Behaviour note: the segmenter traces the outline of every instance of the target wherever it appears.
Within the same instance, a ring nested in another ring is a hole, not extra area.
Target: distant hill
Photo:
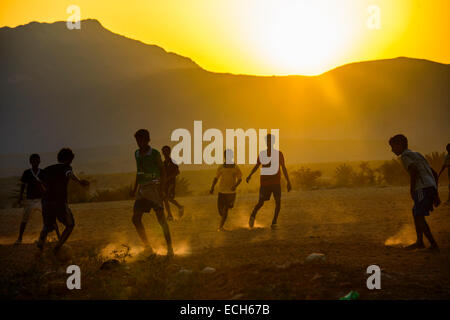
[[[170,142],[170,133],[178,127],[192,129],[194,120],[203,120],[203,128],[278,128],[292,161],[330,161],[350,159],[376,159],[390,156],[388,148],[382,149],[387,138],[398,132],[406,133],[415,147],[425,152],[444,148],[450,137],[449,121],[450,117],[450,66],[425,60],[402,58],[348,64],[314,77],[298,76],[266,77],[213,73],[203,70],[192,60],[111,32],[95,20],[83,20],[80,30],[67,30],[65,22],[45,23],[32,23],[14,28],[0,28],[0,94],[2,147],[0,154],[16,154],[54,151],[66,145],[79,149],[116,146],[118,150],[133,143],[133,133],[140,127],[150,128],[153,139]],[[360,141],[354,144],[346,143],[344,148],[330,148],[334,143],[321,143],[320,153],[317,144],[303,142],[318,141]],[[94,162],[109,161],[96,153]],[[362,141],[378,141],[375,148]]]

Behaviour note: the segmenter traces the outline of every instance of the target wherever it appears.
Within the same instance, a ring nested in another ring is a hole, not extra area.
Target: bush
[[[342,164],[337,167],[335,171],[335,175],[336,185],[340,187],[344,187],[352,185],[354,177],[354,173],[355,174],[353,169],[350,165],[346,164]]]
[[[351,178],[352,180],[352,184],[356,186],[373,185],[376,183],[375,171],[369,167],[369,163],[367,162],[361,162],[360,167],[359,165],[360,171],[361,172],[354,172]]]
[[[384,182],[391,185],[403,185],[408,184],[409,180],[409,176],[407,172],[402,165],[401,160],[397,159],[393,159],[385,162],[377,169],[380,175],[380,183]]]
[[[310,189],[318,186],[318,179],[322,176],[322,172],[318,170],[312,170],[309,168],[301,167],[300,169],[292,172],[293,182],[294,187],[298,187],[304,189]]]

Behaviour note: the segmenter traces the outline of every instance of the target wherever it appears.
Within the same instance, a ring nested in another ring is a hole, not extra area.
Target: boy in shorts
[[[37,154],[33,154],[29,157],[29,161],[31,165],[31,168],[24,171],[21,178],[21,185],[18,203],[19,205],[22,204],[23,195],[26,187],[26,199],[23,204],[24,204],[24,208],[22,220],[20,226],[19,235],[17,240],[14,244],[21,244],[23,235],[28,221],[31,214],[35,211],[41,211],[41,203],[43,190],[40,182],[41,174],[41,169],[39,168],[40,160],[40,156]]]
[[[47,167],[42,172],[41,180],[44,189],[44,193],[42,201],[43,228],[40,235],[37,245],[40,250],[43,250],[48,233],[56,229],[56,219],[66,227],[60,237],[58,242],[54,248],[54,253],[58,253],[59,250],[69,237],[73,230],[75,225],[73,214],[68,206],[67,194],[68,182],[72,180],[85,187],[89,186],[88,180],[81,180],[76,177],[72,170],[71,164],[74,158],[72,150],[68,148],[62,148],[59,152],[57,156],[58,163]]]
[[[229,209],[233,208],[236,197],[236,190],[237,186],[241,183],[242,179],[242,175],[241,171],[238,166],[234,163],[233,150],[227,149],[224,153],[224,164],[219,166],[217,170],[216,176],[213,180],[213,182],[210,190],[210,194],[213,194],[215,186],[219,180],[220,181],[219,185],[218,200],[217,204],[218,206],[218,211],[221,218],[219,225],[218,231],[224,231],[223,227],[225,222],[227,218]]]
[[[144,212],[148,212],[152,209],[155,211],[158,221],[162,228],[167,245],[167,255],[172,256],[174,255],[169,227],[165,218],[163,202],[164,196],[163,191],[165,187],[166,176],[164,166],[160,153],[149,145],[150,139],[149,131],[145,129],[140,129],[135,134],[135,138],[139,149],[135,151],[135,158],[137,166],[137,172],[135,184],[132,193],[132,197],[137,193],[136,199],[134,205],[132,221],[135,226],[139,236],[146,247],[146,249],[153,253],[153,250],[147,238],[145,229],[142,223],[142,217]]]
[[[412,211],[413,215],[417,238],[415,243],[406,247],[409,250],[425,248],[422,235],[426,236],[430,243],[429,251],[439,252],[439,248],[425,219],[433,209],[434,206],[438,206],[440,203],[437,187],[437,174],[430,166],[427,161],[420,153],[412,151],[408,149],[408,140],[404,135],[398,134],[390,139],[389,142],[393,153],[400,157],[403,165],[410,175],[410,193],[414,203]]]
[[[264,204],[264,202],[270,200],[272,193],[275,201],[275,208],[274,215],[271,227],[275,229],[277,225],[277,220],[281,205],[281,178],[280,167],[282,170],[287,183],[287,191],[291,191],[291,185],[285,164],[283,153],[281,151],[274,149],[275,138],[271,133],[266,136],[267,149],[260,152],[256,165],[253,168],[246,180],[248,184],[251,178],[251,177],[262,164],[262,168],[268,168],[272,169],[272,166],[276,166],[273,174],[263,174],[261,169],[260,182],[259,199],[250,216],[249,223],[249,227],[253,228],[257,212]],[[273,159],[277,160],[273,163],[272,163]]]
[[[170,156],[171,152],[171,148],[169,146],[165,146],[161,149],[164,156],[164,166],[166,173],[166,183],[164,204],[168,214],[167,219],[172,222],[173,218],[171,211],[169,202],[173,204],[178,208],[179,215],[180,219],[184,213],[184,207],[178,203],[175,199],[176,182],[176,178],[180,173],[178,165],[174,163]]]

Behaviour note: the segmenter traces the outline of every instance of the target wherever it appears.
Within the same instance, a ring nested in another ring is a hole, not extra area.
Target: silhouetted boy
[[[291,189],[291,184],[288,175],[283,154],[281,151],[274,149],[275,139],[274,135],[268,134],[266,137],[267,149],[260,152],[256,165],[253,168],[246,180],[248,184],[251,178],[251,177],[257,170],[262,163],[262,168],[271,168],[275,166],[274,174],[263,174],[261,171],[260,180],[259,200],[254,208],[250,216],[249,223],[249,227],[253,228],[256,215],[258,211],[263,205],[265,201],[270,200],[271,194],[273,194],[275,202],[275,210],[271,228],[275,228],[277,225],[277,220],[281,205],[281,181],[280,166],[287,181],[287,187],[288,193]],[[273,159],[277,160],[277,163],[272,163],[272,161],[267,162],[265,159]]]
[[[89,182],[85,180],[81,180],[76,177],[72,170],[71,164],[74,158],[72,150],[68,148],[64,148],[59,151],[57,157],[58,163],[47,167],[42,172],[41,180],[44,188],[44,192],[42,202],[43,227],[37,245],[39,249],[43,249],[48,233],[55,230],[56,220],[62,223],[65,227],[53,251],[57,253],[62,246],[67,240],[72,232],[75,224],[73,215],[68,205],[67,192],[69,179],[75,181],[85,187],[89,186]]]
[[[237,186],[241,183],[242,179],[242,175],[241,171],[238,166],[234,162],[233,151],[229,149],[224,151],[224,164],[219,166],[217,170],[216,176],[213,180],[213,182],[210,190],[210,194],[213,194],[215,186],[219,180],[220,181],[219,185],[218,200],[217,204],[218,206],[219,215],[221,216],[221,220],[219,226],[218,231],[224,231],[223,227],[227,217],[229,209],[233,208],[236,197],[236,190]]]
[[[449,190],[448,195],[447,204],[450,204],[450,144],[447,144],[446,148],[447,152],[444,163],[439,173],[438,178],[442,174],[445,169],[448,169],[448,176],[449,184],[448,188]]]
[[[142,223],[142,216],[144,212],[150,212],[151,209],[154,209],[159,223],[163,230],[167,245],[167,255],[172,257],[174,253],[172,246],[170,231],[165,217],[163,203],[162,199],[164,198],[163,191],[165,187],[166,176],[164,166],[160,153],[149,145],[150,139],[150,135],[148,131],[144,129],[140,129],[135,134],[135,138],[139,149],[135,151],[135,156],[137,167],[136,181],[132,193],[133,197],[137,190],[138,190],[134,206],[134,212],[132,220],[140,237],[147,249],[153,252],[146,235],[145,229]]]
[[[171,148],[169,146],[165,146],[161,149],[164,156],[164,166],[166,174],[166,178],[165,197],[164,202],[168,215],[167,219],[170,221],[174,219],[173,218],[171,211],[169,202],[173,203],[178,209],[180,219],[184,213],[184,207],[178,203],[175,199],[176,182],[176,178],[180,173],[178,165],[174,163],[170,156],[171,152]]]
[[[19,206],[22,202],[23,194],[26,187],[26,199],[24,203],[24,209],[23,214],[22,221],[20,225],[19,235],[17,240],[15,244],[19,244],[22,243],[22,238],[28,221],[32,212],[37,210],[41,211],[41,202],[43,191],[40,181],[41,175],[41,169],[39,168],[40,160],[40,156],[37,154],[33,154],[29,157],[29,161],[31,165],[31,168],[24,171],[21,178],[21,185],[18,202]]]
[[[401,157],[401,162],[410,175],[410,193],[414,203],[412,211],[417,235],[417,241],[413,244],[406,247],[408,250],[425,248],[423,240],[424,233],[430,243],[429,251],[440,251],[437,244],[425,219],[433,209],[433,206],[438,206],[440,202],[437,190],[437,175],[425,159],[420,153],[412,151],[408,149],[408,139],[403,135],[399,134],[392,137],[389,141],[393,153]]]

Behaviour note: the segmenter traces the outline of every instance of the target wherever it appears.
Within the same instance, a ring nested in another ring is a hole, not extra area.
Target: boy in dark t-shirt
[[[68,206],[67,199],[67,189],[69,180],[71,179],[86,187],[90,184],[85,180],[79,180],[72,171],[71,165],[74,155],[71,149],[64,148],[59,151],[57,158],[59,163],[45,168],[43,171],[41,180],[44,187],[44,193],[42,202],[43,226],[38,243],[38,248],[42,250],[48,233],[54,230],[56,223],[56,219],[64,224],[65,228],[54,249],[56,254],[61,247],[67,240],[73,230],[75,224],[72,212]]]
[[[174,163],[170,156],[171,150],[170,146],[165,146],[161,149],[164,156],[164,165],[166,173],[166,179],[165,196],[164,202],[168,215],[167,219],[170,221],[174,219],[173,218],[171,211],[169,202],[173,203],[178,209],[180,219],[184,213],[184,207],[178,203],[175,199],[176,181],[176,176],[180,174],[178,165]]]
[[[31,165],[31,168],[24,171],[20,180],[21,184],[20,192],[18,202],[19,205],[22,204],[23,195],[26,187],[26,199],[23,204],[24,204],[24,208],[22,220],[20,227],[18,239],[15,243],[16,245],[22,243],[22,239],[27,223],[32,212],[37,210],[41,211],[41,202],[43,190],[41,184],[40,185],[41,169],[39,168],[40,160],[40,156],[37,154],[33,154],[29,157],[29,161]]]

